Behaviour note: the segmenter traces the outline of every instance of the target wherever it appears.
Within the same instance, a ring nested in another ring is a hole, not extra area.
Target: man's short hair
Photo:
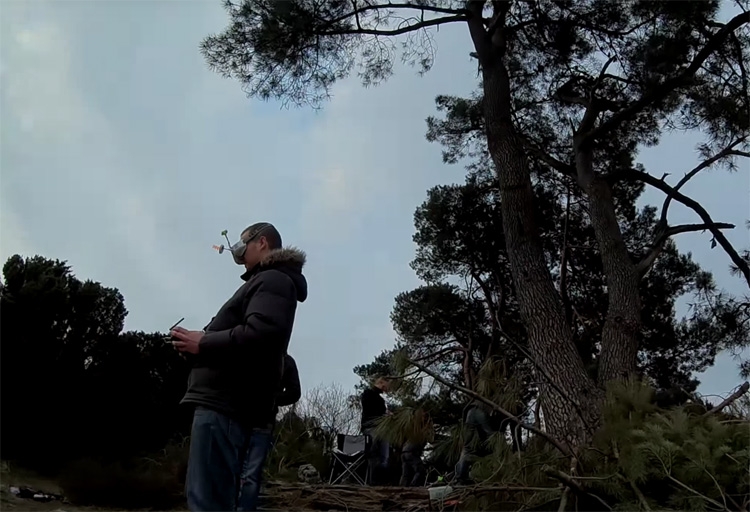
[[[276,228],[271,223],[265,222],[260,222],[252,225],[243,230],[243,234],[247,232],[249,241],[256,240],[262,236],[266,238],[270,249],[280,249],[282,246],[282,241],[281,236]]]

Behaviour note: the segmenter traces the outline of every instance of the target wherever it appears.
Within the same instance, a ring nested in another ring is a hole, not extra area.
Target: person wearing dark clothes
[[[499,428],[498,422],[499,418],[495,415],[489,414],[485,405],[480,403],[476,403],[468,410],[465,421],[465,438],[459,461],[456,466],[456,480],[460,483],[470,483],[469,475],[472,463],[475,458],[486,450],[486,442]]]
[[[187,391],[181,403],[195,407],[192,427],[186,486],[188,508],[192,511],[256,510],[259,487],[253,484],[246,489],[241,477],[244,462],[249,456],[264,462],[271,442],[276,399],[281,389],[284,356],[287,352],[298,302],[306,301],[308,291],[306,279],[301,272],[306,259],[303,252],[294,248],[283,248],[278,231],[270,223],[257,223],[244,230],[239,241],[227,249],[236,263],[245,266],[246,272],[241,276],[244,283],[220,309],[204,331],[191,331],[178,327],[170,332],[175,349],[192,355],[194,363],[188,381]]]
[[[381,473],[385,473],[388,466],[390,448],[388,442],[376,436],[375,431],[378,420],[387,414],[386,404],[382,394],[388,390],[389,381],[382,377],[377,377],[371,388],[366,389],[361,396],[361,406],[362,410],[361,423],[361,432],[370,438],[369,467],[370,483],[376,485],[382,483]]]
[[[284,365],[281,386],[281,391],[277,397],[275,406],[274,419],[278,413],[279,407],[289,406],[298,402],[301,397],[301,388],[297,366],[293,357],[287,354],[284,359]]]
[[[248,448],[240,477],[242,484],[238,510],[253,510],[257,502],[257,498],[260,494],[261,482],[265,459],[273,444],[272,427],[271,432],[271,439],[265,450]],[[284,363],[281,384],[281,390],[277,396],[272,416],[274,426],[279,407],[295,404],[301,397],[301,389],[296,361],[287,353],[284,357]]]
[[[403,446],[401,454],[402,469],[402,473],[400,482],[400,486],[405,487],[412,487],[421,486],[425,484],[426,470],[422,457],[425,446],[424,442],[420,443],[408,441]]]

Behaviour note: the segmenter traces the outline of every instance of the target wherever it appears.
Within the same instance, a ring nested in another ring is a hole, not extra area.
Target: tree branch
[[[705,45],[697,54],[691,63],[680,73],[665,81],[622,110],[612,116],[606,121],[586,134],[585,138],[592,141],[601,138],[615,129],[624,122],[630,120],[647,107],[665,98],[673,91],[688,83],[710,55],[720,47],[732,32],[750,21],[750,12],[744,12],[734,17],[712,36]]]
[[[564,485],[580,495],[589,496],[594,498],[608,510],[612,510],[611,506],[598,496],[585,490],[581,484],[568,474],[548,466],[544,466],[541,470],[549,476],[563,483]]]
[[[547,433],[535,427],[524,422],[494,402],[471,390],[459,385],[450,382],[423,366],[415,362],[410,360],[411,364],[426,374],[442,384],[462,393],[476,400],[481,402],[504,415],[513,420],[521,427],[539,436],[547,441],[564,454],[568,456],[573,456],[572,452],[559,441]]]
[[[719,412],[747,393],[750,389],[750,382],[746,381],[733,393],[719,404],[710,410],[706,412],[703,416],[708,416]]]
[[[692,178],[701,171],[711,166],[718,161],[728,156],[735,155],[742,152],[733,150],[736,146],[745,141],[748,137],[741,137],[730,144],[717,154],[705,160],[689,172],[675,185],[674,190],[678,191]],[[672,195],[667,195],[663,204],[661,214],[660,223],[667,226],[667,213],[672,199]]]
[[[358,8],[350,12],[332,20],[330,20],[329,24],[334,24],[345,20],[354,16],[356,17],[369,11],[375,11],[383,9],[410,9],[431,12],[446,14],[458,14],[465,15],[469,12],[465,9],[454,9],[438,7],[426,5],[422,5],[407,3],[400,3],[396,4],[390,3],[385,4],[369,5]]]
[[[576,171],[574,167],[559,160],[550,155],[545,151],[536,146],[532,141],[527,138],[523,138],[524,146],[529,153],[529,156],[535,158],[561,173],[562,174],[572,178],[576,178]]]
[[[662,191],[666,194],[671,194],[673,199],[690,208],[698,214],[710,230],[716,241],[725,251],[729,256],[733,263],[741,271],[750,287],[750,267],[747,263],[734,248],[729,241],[720,230],[714,227],[715,223],[709,214],[701,204],[677,191],[665,182],[646,172],[631,168],[624,171],[624,175],[632,177],[650,185]]]
[[[637,271],[640,277],[645,276],[661,253],[665,242],[671,237],[678,234],[689,232],[705,231],[711,229],[732,229],[736,227],[734,224],[724,223],[715,223],[711,224],[689,224],[669,227],[665,230],[661,230],[656,240],[652,246],[652,250],[643,258],[637,263]]]
[[[690,224],[680,225],[668,228],[665,233],[664,238],[668,238],[675,235],[688,232],[704,231],[711,229],[732,229],[736,227],[734,224],[726,223],[714,223],[712,224]]]
[[[324,31],[319,34],[320,36],[341,35],[364,35],[387,36],[395,36],[404,34],[426,28],[454,22],[464,22],[469,19],[465,14],[448,16],[423,21],[395,29],[387,30],[357,28],[353,29],[333,30]]]

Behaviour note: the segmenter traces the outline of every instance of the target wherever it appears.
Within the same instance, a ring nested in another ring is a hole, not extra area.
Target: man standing
[[[374,381],[372,386],[364,391],[361,396],[361,406],[362,410],[361,423],[361,431],[371,439],[369,458],[370,483],[377,485],[382,483],[384,479],[381,474],[387,470],[388,466],[390,448],[388,442],[375,436],[377,421],[387,413],[386,403],[381,395],[388,390],[389,382],[385,377],[377,377]]]
[[[239,241],[229,248],[236,263],[245,266],[246,272],[242,276],[244,283],[221,308],[204,331],[189,331],[179,327],[170,332],[177,350],[195,355],[193,368],[189,377],[187,392],[181,402],[195,407],[191,438],[186,487],[188,506],[191,511],[235,510],[240,507],[251,511],[256,505],[259,485],[245,489],[240,480],[246,459],[251,458],[256,461],[256,474],[260,475],[270,444],[276,398],[281,389],[284,359],[292,332],[297,303],[307,299],[307,283],[301,271],[305,262],[305,253],[293,248],[282,248],[281,236],[272,224],[259,222],[244,230]]]
[[[247,450],[240,478],[240,493],[237,510],[256,510],[260,491],[264,463],[267,455],[273,445],[273,428],[279,407],[295,404],[301,397],[301,388],[295,360],[288,353],[284,358],[283,372],[280,392],[277,396],[271,416],[271,426],[267,431],[268,439],[265,438],[266,431],[258,432],[255,438],[255,443],[251,438],[251,444]]]
[[[486,405],[476,400],[471,406],[466,415],[464,431],[464,444],[456,468],[455,475],[457,483],[462,484],[470,484],[470,471],[473,461],[481,454],[486,453],[487,449],[486,443],[490,437],[498,431],[497,419],[497,415],[491,415]]]
[[[417,487],[425,484],[426,473],[426,469],[422,459],[426,443],[424,442],[408,441],[403,444],[401,455],[402,467],[402,473],[400,483],[400,487]]]

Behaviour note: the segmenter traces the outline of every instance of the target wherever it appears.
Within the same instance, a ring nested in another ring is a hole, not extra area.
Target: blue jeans
[[[246,451],[240,481],[240,491],[237,509],[239,511],[256,511],[258,502],[265,460],[273,444],[273,432],[271,428],[266,429],[253,429],[249,438],[249,442]]]
[[[270,439],[270,432],[266,430],[250,429],[220,413],[203,407],[198,407],[195,412],[192,426],[186,485],[186,492],[188,507],[191,512],[206,511],[234,511],[240,507],[255,507],[260,489],[260,479],[266,455],[268,451],[268,443],[263,443],[264,439]],[[255,510],[252,508],[239,508],[241,510]]]

